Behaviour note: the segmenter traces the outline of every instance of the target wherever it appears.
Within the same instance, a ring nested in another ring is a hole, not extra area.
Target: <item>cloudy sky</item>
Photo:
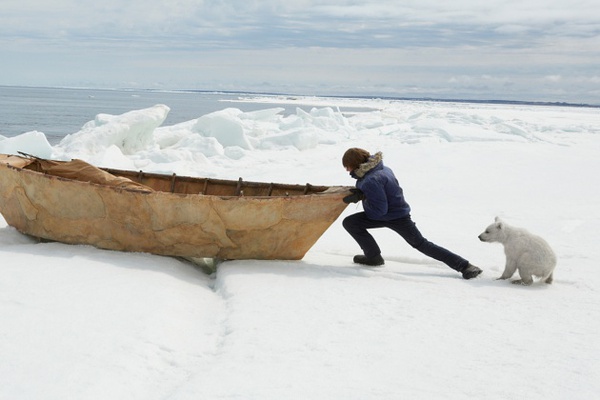
[[[33,0],[1,0],[0,8],[0,85],[114,87],[253,91],[319,95],[326,94],[580,102],[600,105],[600,0],[404,0]]]

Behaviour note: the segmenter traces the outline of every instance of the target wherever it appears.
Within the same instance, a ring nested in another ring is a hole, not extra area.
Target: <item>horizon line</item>
[[[545,106],[571,107],[592,108],[600,108],[600,104],[580,103],[557,101],[506,100],[498,99],[441,98],[431,97],[410,97],[387,95],[370,95],[366,94],[360,95],[314,95],[293,93],[277,92],[267,92],[248,90],[221,90],[199,89],[136,88],[134,87],[98,87],[76,86],[54,86],[52,85],[46,86],[12,85],[0,84],[0,87],[25,88],[82,90],[131,91],[174,92],[189,93],[238,94],[270,96],[303,97],[308,97],[342,99],[386,100],[393,101],[414,101],[450,103],[496,104],[503,105],[522,105]]]

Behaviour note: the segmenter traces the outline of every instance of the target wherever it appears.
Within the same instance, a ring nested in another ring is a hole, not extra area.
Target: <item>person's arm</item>
[[[362,191],[360,189],[354,188],[350,190],[351,194],[343,198],[343,200],[346,204],[353,203],[357,203],[362,200],[364,199],[364,195]]]
[[[363,184],[361,188],[364,194],[363,207],[365,212],[370,219],[380,219],[386,215],[388,211],[388,202],[384,187],[380,182],[373,180],[368,180]]]

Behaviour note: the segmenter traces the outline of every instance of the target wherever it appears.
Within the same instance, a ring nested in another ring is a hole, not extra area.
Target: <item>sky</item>
[[[3,0],[0,5],[0,85],[177,89],[250,91],[313,95],[359,95],[422,98],[541,101],[600,104],[600,0],[489,0],[459,0],[451,2],[428,0],[293,0],[179,0],[169,1],[143,0],[54,0]]]

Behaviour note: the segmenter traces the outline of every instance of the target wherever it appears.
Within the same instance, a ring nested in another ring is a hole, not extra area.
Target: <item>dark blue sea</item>
[[[141,109],[164,103],[171,109],[163,126],[168,126],[195,119],[208,113],[230,107],[234,107],[246,112],[275,106],[262,103],[236,102],[243,94],[207,92],[173,91],[80,89],[0,86],[0,136],[11,137],[30,131],[39,131],[44,133],[52,145],[56,144],[66,135],[79,131],[84,124],[94,119],[96,115],[101,113],[117,115],[133,110]],[[297,106],[287,108],[280,104],[276,106],[286,108],[285,113],[294,112]]]

